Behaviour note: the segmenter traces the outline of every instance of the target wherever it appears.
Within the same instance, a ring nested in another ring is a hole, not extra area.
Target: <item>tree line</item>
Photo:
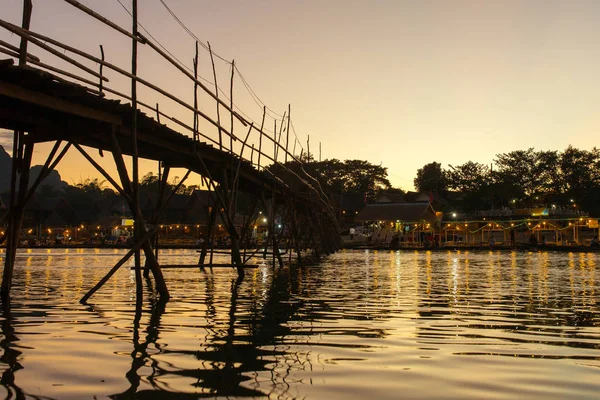
[[[449,200],[452,208],[467,211],[506,207],[529,207],[552,204],[578,208],[600,216],[600,150],[596,148],[589,150],[581,150],[570,146],[563,151],[542,151],[532,148],[497,154],[491,165],[470,161],[460,165],[449,165],[445,168],[438,162],[428,163],[418,170],[413,182],[417,191],[427,193],[435,192]],[[364,160],[346,160],[330,159],[316,162],[310,154],[304,154],[299,161],[270,165],[264,173],[277,176],[286,183],[301,179],[304,175],[302,170],[316,178],[326,195],[345,195],[355,194],[371,203],[381,191],[403,193],[401,189],[393,188],[388,178],[387,168]],[[64,197],[74,209],[83,209],[100,200],[115,201],[119,196],[115,191],[107,187],[106,182],[96,178],[59,188],[42,184],[36,195],[43,197]],[[159,178],[151,172],[140,179],[140,193],[142,197],[158,193]],[[189,195],[200,186],[182,184],[176,193]],[[177,176],[168,182],[169,190],[174,189],[179,180]]]
[[[600,214],[600,151],[596,147],[588,151],[569,146],[563,151],[545,151],[532,148],[497,154],[492,165],[486,165],[471,161],[444,169],[440,163],[434,162],[427,164],[418,170],[414,183],[416,190],[423,192],[434,192],[460,199],[457,204],[466,211],[499,207],[528,207],[553,204],[583,209],[595,215]]]

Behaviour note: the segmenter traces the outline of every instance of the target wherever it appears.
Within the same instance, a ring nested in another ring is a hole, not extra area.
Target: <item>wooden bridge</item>
[[[203,84],[197,75],[198,47],[197,42],[193,74],[155,43],[138,32],[137,0],[132,3],[132,30],[128,31],[74,0],[63,0],[82,12],[81,17],[98,19],[109,29],[117,31],[132,43],[131,66],[126,69],[29,29],[33,5],[31,0],[24,0],[23,19],[21,27],[0,19],[0,27],[20,37],[20,47],[0,40],[0,52],[10,57],[0,60],[0,128],[14,130],[9,210],[0,220],[8,228],[0,241],[7,241],[1,293],[3,304],[9,304],[11,283],[25,206],[41,182],[53,170],[68,151],[78,151],[126,199],[135,217],[134,243],[129,252],[80,300],[85,303],[131,256],[135,257],[137,304],[142,302],[142,273],[148,276],[151,271],[162,299],[168,299],[169,293],[158,259],[157,221],[171,197],[191,173],[198,174],[212,195],[213,203],[208,224],[209,237],[202,248],[198,264],[205,265],[217,215],[220,216],[231,239],[231,263],[243,278],[245,266],[252,256],[270,254],[282,266],[281,246],[295,253],[295,265],[301,265],[303,253],[309,248],[313,256],[336,251],[339,247],[338,227],[335,215],[317,180],[304,171],[301,160],[290,148],[290,109],[283,115],[278,128],[276,120],[271,137],[264,128],[266,108],[260,125],[245,119],[235,109],[231,89],[229,105],[220,98],[213,61],[214,91]],[[156,85],[137,76],[138,46],[148,46],[189,81],[194,94],[194,103],[190,104]],[[157,160],[160,185],[158,205],[153,215],[142,215],[139,199],[139,159]],[[138,99],[137,88],[143,86],[190,112],[191,123],[187,124]],[[264,248],[241,252],[260,209],[266,212],[269,223],[269,235]],[[34,146],[43,142],[53,143],[38,179],[30,183],[29,174]],[[107,71],[130,80],[132,90],[127,94],[110,87]],[[167,179],[172,168],[184,168],[188,171],[173,191],[168,193]],[[96,154],[113,159],[118,174],[115,178],[98,163]],[[199,92],[215,103],[216,117],[198,107]],[[28,52],[28,44],[32,44],[49,57],[47,61]],[[219,135],[204,134],[199,128],[201,120]],[[243,195],[250,199],[242,210],[238,205],[238,196]],[[54,66],[58,59],[71,66],[69,71]],[[244,222],[241,227],[234,223],[235,215],[243,215]],[[162,123],[160,119],[188,133],[182,134]],[[140,106],[150,110],[155,119],[140,111]],[[84,63],[99,65],[97,72]],[[145,266],[141,265],[141,251],[145,254]],[[132,157],[129,168],[124,156]],[[285,228],[275,225],[277,219]]]

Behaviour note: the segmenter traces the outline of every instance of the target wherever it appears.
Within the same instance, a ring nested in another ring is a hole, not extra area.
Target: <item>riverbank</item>
[[[506,245],[495,246],[483,245],[443,245],[436,247],[427,247],[416,245],[404,245],[391,248],[389,245],[375,245],[344,243],[343,248],[347,249],[366,250],[400,250],[415,251],[419,250],[438,251],[491,251],[542,251],[567,252],[585,252],[600,253],[600,247],[564,245],[566,246],[548,245],[530,245],[526,244]]]

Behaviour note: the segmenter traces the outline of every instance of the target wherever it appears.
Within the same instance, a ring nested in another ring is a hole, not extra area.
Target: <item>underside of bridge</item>
[[[268,137],[260,127],[248,122],[207,88],[138,32],[135,11],[133,32],[129,33],[73,0],[67,2],[129,37],[133,43],[131,72],[29,30],[32,1],[24,0],[23,24],[21,28],[0,19],[0,26],[21,37],[20,49],[0,41],[0,51],[12,57],[0,61],[0,128],[13,131],[11,187],[8,211],[0,217],[0,225],[7,226],[0,242],[7,244],[1,291],[3,306],[10,305],[10,290],[25,207],[42,181],[57,165],[68,151],[78,151],[127,200],[135,220],[134,240],[129,251],[80,301],[85,302],[133,255],[135,259],[137,306],[142,302],[142,274],[153,275],[161,299],[169,299],[169,293],[158,259],[158,241],[157,222],[172,196],[191,173],[199,174],[213,201],[208,222],[209,235],[200,252],[198,268],[212,267],[211,238],[217,216],[221,218],[231,240],[231,266],[237,269],[240,279],[252,256],[272,257],[274,266],[283,266],[286,256],[290,265],[299,266],[307,263],[307,255],[312,261],[339,249],[339,228],[331,205],[316,179],[305,172],[301,161],[288,150],[288,138],[281,144],[285,113],[277,135],[277,123],[272,137]],[[165,91],[137,77],[137,44],[150,46],[192,80],[194,91],[194,105],[189,105]],[[157,103],[155,119],[139,110],[140,105],[148,106],[137,100],[136,88],[141,82],[194,113],[193,128],[160,112]],[[139,199],[138,159],[157,160],[160,181],[159,200],[152,215],[142,215]],[[28,41],[97,77],[97,83],[43,63],[26,51]],[[217,116],[220,107],[230,112],[231,132],[198,109],[197,88],[203,88],[217,103]],[[248,249],[246,243],[259,210],[264,211],[269,221],[268,236],[260,249]],[[105,87],[102,65],[131,79],[131,96]],[[38,143],[51,143],[42,171],[34,182],[30,182],[29,175],[34,148]],[[100,64],[100,72],[96,73],[50,47],[48,43]],[[219,141],[201,134],[197,128],[200,116],[219,129]],[[169,192],[167,181],[172,168],[184,168],[188,171],[175,188]],[[161,116],[193,132],[193,137],[186,136],[161,123]],[[117,173],[115,177],[98,163],[98,156],[112,159]],[[248,129],[244,140],[233,135],[233,119]],[[260,145],[257,150],[246,143],[252,131],[260,134]],[[273,142],[273,154],[267,154],[262,147],[263,139]],[[130,101],[125,103],[105,97],[108,92]],[[245,196],[244,209],[238,206],[239,196]],[[222,134],[231,143],[229,147],[223,145]],[[236,223],[236,216],[243,215],[243,223]],[[145,255],[145,265],[141,265],[141,252]],[[289,108],[286,131],[289,136]],[[271,167],[264,167],[265,161],[272,161]],[[282,153],[285,163],[277,161]]]

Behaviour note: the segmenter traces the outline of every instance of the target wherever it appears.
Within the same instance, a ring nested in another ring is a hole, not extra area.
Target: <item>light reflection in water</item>
[[[57,249],[20,252],[14,285],[12,314],[5,314],[1,324],[0,386],[6,397],[45,396],[52,398],[153,397],[166,393],[237,397],[326,398],[397,398],[399,392],[410,398],[481,398],[493,393],[496,398],[593,398],[600,387],[595,378],[600,371],[600,324],[597,307],[596,254],[575,254],[508,252],[385,252],[342,252],[328,258],[322,265],[298,270],[273,270],[269,260],[250,271],[241,283],[232,269],[200,272],[196,269],[164,270],[173,299],[166,304],[158,302],[150,281],[146,281],[147,296],[143,313],[136,318],[133,275],[127,264],[86,306],[77,304],[79,299],[118,259],[124,251],[94,249],[65,252]],[[195,251],[167,250],[159,258],[168,264],[196,263]]]

